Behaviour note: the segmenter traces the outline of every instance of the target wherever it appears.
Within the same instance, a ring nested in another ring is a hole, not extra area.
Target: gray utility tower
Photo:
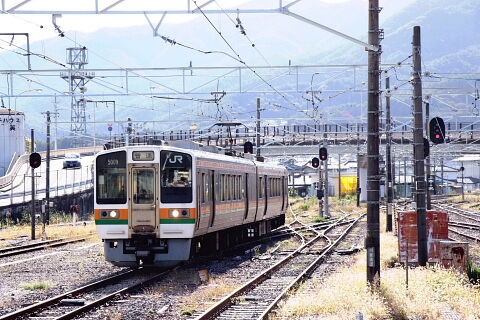
[[[69,83],[69,93],[71,96],[71,134],[74,138],[73,145],[75,147],[83,146],[83,141],[85,141],[86,129],[86,101],[83,95],[86,90],[86,83],[90,80],[94,78],[95,74],[92,72],[87,72],[83,71],[85,65],[88,64],[88,52],[86,47],[79,47],[75,48],[67,48],[66,57],[66,63],[70,65],[70,70],[67,72],[62,72],[59,76]]]

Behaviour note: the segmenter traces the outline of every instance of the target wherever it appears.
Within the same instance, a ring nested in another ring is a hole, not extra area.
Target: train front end
[[[154,146],[133,146],[101,152],[96,158],[95,167],[95,220],[97,231],[104,244],[105,259],[115,265],[135,267],[140,265],[169,266],[188,259],[190,255],[190,244],[193,236],[196,216],[194,186],[194,166],[193,155],[173,148]]]

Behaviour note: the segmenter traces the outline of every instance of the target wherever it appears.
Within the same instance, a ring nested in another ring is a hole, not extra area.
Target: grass
[[[319,217],[319,206],[317,197],[312,197],[308,199],[300,197],[290,197],[289,202],[293,212],[297,215],[298,220],[305,223],[315,223],[329,221],[323,217]],[[356,212],[360,209],[356,205],[356,196],[345,196],[340,199],[332,197],[329,197],[330,214],[334,217],[340,214],[340,210],[347,212]],[[287,214],[287,223],[292,222],[293,218],[289,211]]]
[[[63,226],[56,225],[55,226],[52,221],[52,225],[45,225],[45,234],[47,239],[51,239],[67,237],[78,236],[82,236],[90,234],[95,233],[95,225],[91,223],[84,226],[83,224],[79,224],[75,226],[69,225],[61,225]],[[29,239],[31,236],[31,226],[27,224],[21,225],[14,225],[7,228],[0,229],[0,239],[11,240],[22,238]],[[36,225],[35,234],[37,239],[42,239],[42,224]],[[0,242],[0,247],[5,246],[9,246],[9,244],[3,241]]]
[[[48,289],[52,287],[52,284],[48,281],[41,281],[37,282],[27,283],[20,284],[20,287],[27,290],[44,290]]]
[[[201,305],[208,301],[212,304],[225,296],[231,292],[233,288],[237,287],[240,283],[234,283],[230,281],[223,279],[218,279],[211,275],[208,283],[204,285],[201,285],[199,289],[192,293],[182,307],[181,316],[189,316],[193,315],[200,305]],[[203,309],[207,309],[207,307]]]
[[[366,255],[364,251],[356,255],[353,265],[341,268],[324,280],[313,279],[311,283],[302,285],[297,293],[282,304],[276,319],[355,319],[358,313],[362,313],[364,319],[448,319],[452,314],[463,319],[480,319],[477,306],[480,302],[480,292],[477,287],[470,283],[467,276],[453,270],[449,270],[438,267],[418,268],[409,269],[409,281],[407,289],[405,278],[405,269],[395,264],[395,259],[397,252],[397,238],[390,233],[382,233],[381,246],[381,286],[379,290],[370,290],[367,285],[366,276]]]

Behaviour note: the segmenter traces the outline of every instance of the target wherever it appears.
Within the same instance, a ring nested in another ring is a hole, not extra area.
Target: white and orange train
[[[189,259],[192,254],[223,249],[251,238],[263,235],[283,224],[288,203],[287,182],[287,170],[283,167],[240,157],[205,151],[199,146],[192,148],[181,148],[163,145],[144,145],[140,146],[130,146],[103,151],[96,156],[94,184],[95,220],[97,231],[104,244],[105,259],[115,265],[134,267],[140,265],[168,266]]]

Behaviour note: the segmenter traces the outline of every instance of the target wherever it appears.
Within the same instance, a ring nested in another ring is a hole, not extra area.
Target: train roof
[[[286,170],[285,166],[278,164],[271,163],[260,161],[256,161],[254,155],[238,153],[240,154],[229,154],[229,151],[215,146],[205,146],[195,143],[193,145],[185,144],[165,144],[158,145],[139,145],[125,146],[102,151],[98,155],[122,150],[133,149],[137,150],[142,149],[151,148],[183,152],[187,152],[197,157],[207,159],[212,159],[220,161],[234,162],[240,164],[254,164],[259,167],[266,168]]]

